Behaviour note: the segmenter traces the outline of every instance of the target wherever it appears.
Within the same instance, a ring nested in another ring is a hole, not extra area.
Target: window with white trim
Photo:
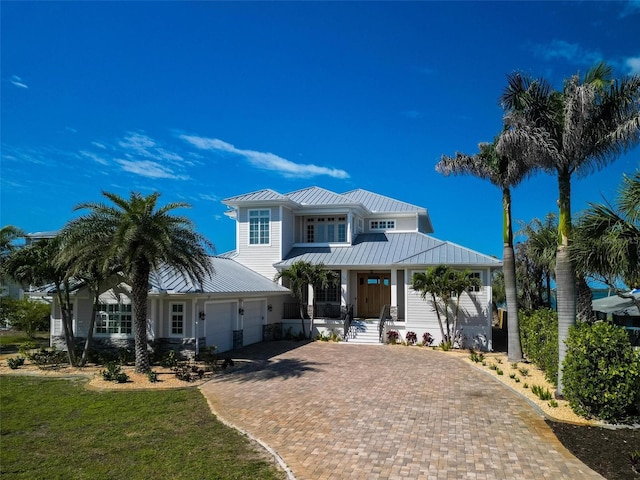
[[[100,334],[132,334],[132,304],[99,304],[96,316],[95,333]]]
[[[384,230],[395,229],[395,220],[371,220],[370,223],[370,230]]]
[[[171,303],[171,335],[184,335],[184,311],[185,307],[184,303]]]
[[[249,245],[268,245],[270,242],[270,210],[266,209],[264,210],[249,210]]]
[[[334,284],[335,285],[330,285],[326,288],[317,288],[315,298],[316,302],[340,302],[340,296],[341,286],[339,281]],[[334,272],[340,275],[340,271],[338,270]]]
[[[306,219],[306,243],[342,243],[346,242],[346,217],[342,216],[330,217],[315,217]]]

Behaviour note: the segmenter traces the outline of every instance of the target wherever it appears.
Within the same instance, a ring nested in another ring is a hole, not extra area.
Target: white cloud
[[[169,168],[152,161],[146,160],[134,160],[116,159],[116,162],[122,166],[125,171],[149,178],[168,178],[182,180],[189,180],[188,176],[177,174]]]
[[[82,157],[88,158],[100,164],[105,165],[109,165],[109,162],[103,158],[91,152],[82,150],[84,151],[79,152]]]
[[[13,85],[17,87],[26,89],[29,87],[22,81],[21,77],[17,76],[18,75],[13,75],[10,80]]]
[[[299,164],[283,158],[271,153],[237,148],[231,144],[218,139],[213,139],[202,137],[187,135],[179,135],[179,137],[197,148],[205,150],[213,150],[238,155],[242,157],[255,167],[278,172],[287,177],[300,177],[305,178],[322,175],[325,175],[341,179],[349,178],[349,174],[344,170],[319,166],[311,164]]]
[[[214,202],[218,202],[220,198],[214,195],[204,194],[199,194],[199,198],[210,201]]]
[[[638,57],[631,57],[626,59],[624,64],[628,67],[629,71],[628,73],[632,75],[639,74],[640,74],[640,56]]]
[[[150,137],[141,133],[135,132],[129,132],[125,138],[118,143],[118,145],[128,151],[127,156],[142,156],[142,157],[158,161],[162,161],[181,162],[184,158],[176,153],[168,151],[157,145],[157,143]]]
[[[574,43],[570,43],[563,40],[553,40],[551,43],[542,45],[534,45],[532,49],[536,55],[547,60],[554,60],[558,59],[567,61],[579,65],[591,65],[603,59],[602,53],[595,51],[587,51],[578,44]]]

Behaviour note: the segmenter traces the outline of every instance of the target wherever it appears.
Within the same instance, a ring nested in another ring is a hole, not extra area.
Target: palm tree
[[[429,294],[439,324],[443,344],[450,348],[455,346],[458,332],[457,327],[460,300],[463,292],[471,287],[481,286],[479,279],[472,276],[469,270],[460,271],[443,264],[426,269],[425,273],[417,272],[412,275],[411,284],[412,288],[419,293],[424,300]],[[453,297],[455,300],[452,319],[449,314],[449,308]],[[442,316],[444,316],[445,322],[443,326]]]
[[[13,242],[17,239],[24,236],[24,232],[20,229],[12,225],[6,225],[0,229],[0,258],[4,258],[12,252],[15,248]]]
[[[184,202],[174,202],[158,208],[157,203],[160,193],[156,192],[146,197],[133,191],[128,200],[113,193],[102,192],[114,205],[102,203],[84,203],[77,206],[75,210],[88,209],[90,212],[70,222],[69,226],[75,233],[66,240],[65,249],[75,252],[78,259],[88,258],[95,253],[95,245],[104,246],[100,268],[104,273],[116,264],[121,268],[123,276],[131,284],[134,319],[135,353],[135,371],[143,373],[149,371],[149,362],[147,334],[147,303],[150,272],[163,264],[171,266],[197,284],[202,284],[207,274],[212,273],[212,266],[206,248],[213,248],[212,244],[201,235],[194,231],[192,222],[185,217],[172,215],[171,210],[190,207]]]
[[[522,224],[518,234],[527,237],[524,243],[526,246],[528,259],[533,263],[541,275],[540,281],[544,281],[546,294],[546,302],[542,298],[542,289],[539,289],[538,293],[540,297],[538,303],[541,306],[546,303],[547,308],[551,306],[551,282],[554,277],[555,264],[557,247],[557,214],[551,213],[545,217],[544,222],[537,218],[532,219],[528,224]]]
[[[559,193],[558,248],[556,259],[557,303],[559,322],[559,369],[557,394],[562,397],[562,365],[566,352],[566,343],[569,327],[576,321],[576,278],[574,264],[569,254],[571,236],[571,179],[574,174],[585,175],[608,164],[640,142],[640,74],[619,80],[611,80],[611,68],[604,63],[600,63],[587,72],[583,80],[577,74],[565,81],[562,92],[554,91],[545,80],[533,80],[517,74],[509,75],[509,84],[502,96],[502,104],[506,111],[505,122],[508,128],[501,136],[498,147],[502,153],[521,158],[528,163],[537,165],[557,176]]]
[[[313,264],[300,260],[293,263],[288,269],[279,272],[274,276],[274,281],[278,281],[282,279],[286,280],[288,287],[298,302],[300,311],[302,333],[304,337],[307,337],[304,323],[305,313],[305,291],[310,285],[313,290],[313,301],[309,337],[312,335],[314,322],[316,293],[319,288],[326,288],[331,285],[335,285],[339,278],[336,272],[326,269],[322,263],[318,264]]]
[[[616,291],[617,295],[634,300],[640,309],[640,302],[627,291],[640,287],[640,169],[632,175],[624,177],[617,201],[614,205],[591,203],[588,209],[578,219],[575,230],[576,237],[571,246],[571,255],[578,269],[582,270],[597,280],[606,284]],[[621,281],[626,287],[625,291],[619,287]]]
[[[522,360],[522,351],[520,342],[516,285],[516,278],[511,209],[511,188],[516,186],[533,171],[529,164],[515,160],[518,157],[501,154],[496,150],[496,141],[492,144],[482,142],[479,146],[479,153],[472,156],[457,152],[455,157],[444,156],[436,166],[436,171],[444,175],[455,174],[468,174],[487,180],[502,190],[503,220],[503,247],[504,279],[506,292],[508,332],[508,355],[509,361],[514,362]]]
[[[60,237],[41,239],[14,251],[7,259],[5,264],[8,274],[25,288],[30,285],[40,285],[53,284],[56,297],[61,310],[62,324],[69,362],[73,366],[78,365],[75,353],[75,338],[73,328],[73,320],[70,297],[70,279],[67,274],[69,266],[57,260],[60,249]]]

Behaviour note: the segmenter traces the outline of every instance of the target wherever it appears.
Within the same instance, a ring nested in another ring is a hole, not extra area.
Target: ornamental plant
[[[428,332],[425,332],[422,337],[423,341],[423,345],[427,346],[431,346],[433,344],[434,340],[433,336]]]
[[[414,345],[417,341],[417,335],[415,332],[411,331],[410,331],[406,333],[405,338],[408,345]]]
[[[594,417],[610,422],[624,422],[631,421],[640,417],[638,406],[640,402],[640,352],[636,352],[631,345],[628,335],[624,329],[606,322],[598,322],[593,324],[579,323],[570,329],[567,341],[567,354],[564,363],[564,394],[575,412],[586,417]]]
[[[390,344],[396,344],[399,338],[399,335],[398,331],[392,330],[391,330],[387,332],[387,337]]]

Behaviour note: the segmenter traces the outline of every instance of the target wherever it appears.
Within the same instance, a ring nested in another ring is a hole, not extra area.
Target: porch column
[[[391,297],[390,314],[392,319],[395,321],[398,319],[398,303],[397,305],[398,299],[397,291],[398,283],[398,270],[392,267],[391,272],[391,279],[390,277],[391,285],[391,292],[390,290]]]
[[[340,271],[341,295],[340,302],[341,306],[347,306],[349,302],[348,301],[349,297],[348,284],[348,270],[342,269]]]
[[[313,308],[314,302],[314,296],[313,287],[310,285],[308,285],[308,292],[307,311],[309,316],[312,317],[314,316]]]

